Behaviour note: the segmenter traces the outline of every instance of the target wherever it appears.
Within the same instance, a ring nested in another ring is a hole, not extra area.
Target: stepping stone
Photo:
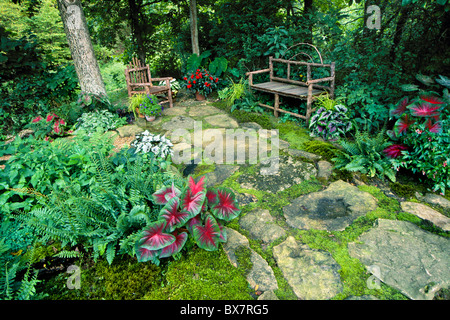
[[[194,117],[199,117],[208,116],[216,114],[222,114],[225,112],[223,111],[210,105],[201,105],[197,106],[192,106],[189,111],[189,116]]]
[[[143,132],[144,130],[144,129],[136,125],[126,125],[115,129],[118,131],[119,135],[121,138],[135,136],[135,135]]]
[[[215,170],[206,174],[207,180],[207,187],[210,187],[221,184],[236,171],[239,170],[239,166],[228,165],[224,165],[218,164],[220,165],[216,165]]]
[[[239,125],[243,128],[248,129],[252,129],[256,131],[260,130],[261,129],[263,128],[257,123],[255,122],[245,122],[247,123],[242,123]]]
[[[238,128],[239,126],[237,122],[232,118],[226,114],[221,114],[217,115],[211,116],[205,118],[204,120],[209,124],[216,127],[227,128]]]
[[[430,193],[428,193],[423,197],[418,197],[419,200],[426,202],[434,206],[440,207],[441,208],[446,212],[450,213],[450,201],[443,197],[442,196]]]
[[[295,160],[291,157],[281,156],[277,159],[274,159],[274,162],[267,163],[261,163],[256,166],[256,174],[252,173],[245,173],[240,176],[237,181],[243,189],[254,189],[269,192],[274,194],[284,190],[294,185],[299,184],[303,181],[309,180],[316,176],[317,170],[313,164]],[[269,174],[261,174],[266,169]],[[275,167],[278,161],[278,171]]]
[[[278,289],[278,284],[272,269],[264,259],[260,255],[250,248],[248,240],[247,238],[235,230],[225,226],[227,235],[227,242],[223,244],[223,248],[233,266],[238,267],[235,251],[241,246],[249,248],[251,252],[251,256],[252,268],[247,276],[247,281],[252,288],[256,288],[258,285],[258,290],[263,291],[275,290]]]
[[[343,286],[341,282],[339,273],[340,267],[328,252],[312,249],[306,245],[300,245],[291,235],[283,242],[273,248],[273,254],[282,273],[298,298],[304,300],[324,300],[332,298],[343,290]]]
[[[250,234],[253,239],[259,239],[266,243],[270,243],[286,235],[286,231],[283,228],[276,224],[275,220],[270,214],[268,210],[255,209],[244,216],[240,218],[239,224],[243,229],[248,230]]]
[[[301,196],[293,201],[291,204],[283,208],[284,215],[288,224],[293,228],[304,229],[315,229],[333,231],[339,231],[343,230],[357,218],[377,208],[377,200],[371,195],[358,189],[358,188],[340,180],[330,184],[327,189]]]
[[[329,180],[332,174],[333,166],[332,164],[327,161],[321,160],[322,161],[318,161],[317,165],[318,167],[318,171],[317,178],[326,180],[327,181]]]
[[[240,207],[242,208],[244,206],[248,204],[253,203],[258,201],[258,198],[255,196],[251,194],[245,193],[235,193],[236,198]]]
[[[269,290],[260,295],[257,300],[279,300],[279,299],[275,294],[273,291],[274,290]]]
[[[317,161],[321,159],[321,156],[308,152],[302,150],[292,149],[291,148],[287,150],[288,154],[289,154],[292,156],[299,157],[307,159],[311,161]]]
[[[187,107],[173,107],[171,108],[165,108],[163,111],[163,115],[168,116],[181,116],[186,115],[187,109]]]
[[[433,209],[426,205],[418,203],[412,202],[402,202],[401,205],[403,211],[413,214],[417,216],[422,219],[427,220],[445,231],[450,231],[450,218],[443,215],[439,212]]]
[[[171,119],[168,121],[162,124],[162,129],[168,131],[174,131],[177,129],[187,129],[185,130],[193,129],[195,120],[189,117],[179,115],[181,116],[176,116]]]
[[[381,281],[397,289],[410,298],[420,300],[432,300],[437,290],[450,287],[450,239],[433,234],[418,227],[412,223],[405,221],[378,219],[376,227],[361,235],[356,242],[347,244],[350,256],[357,258]]]

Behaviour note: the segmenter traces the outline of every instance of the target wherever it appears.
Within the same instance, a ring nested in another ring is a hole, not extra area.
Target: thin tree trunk
[[[197,16],[197,11],[196,0],[190,0],[190,24],[191,32],[192,52],[195,54],[200,55],[200,51],[198,37]]]
[[[58,7],[64,27],[75,68],[82,91],[93,94],[106,96],[106,91],[97,60],[95,56],[85,17],[83,11],[80,0],[58,0]]]
[[[140,61],[145,65],[146,53],[144,45],[144,41],[142,33],[142,28],[139,17],[140,12],[139,5],[135,0],[128,0],[129,8],[129,12],[132,30],[133,38],[135,39],[137,47],[137,54]]]

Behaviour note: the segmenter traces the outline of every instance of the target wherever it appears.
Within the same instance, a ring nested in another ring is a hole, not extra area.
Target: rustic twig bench
[[[312,108],[312,103],[319,94],[328,93],[332,99],[334,97],[335,75],[335,63],[324,64],[319,53],[321,63],[314,63],[280,59],[269,57],[269,68],[261,70],[245,73],[248,76],[250,88],[256,90],[264,92],[273,93],[275,96],[274,107],[260,103],[258,104],[262,106],[274,110],[274,116],[277,117],[279,112],[286,113],[304,119],[308,124],[312,113],[315,109]],[[306,114],[304,115],[280,109],[279,95],[299,99],[307,101]],[[307,67],[307,73],[306,82],[291,79],[291,65],[302,65]],[[321,67],[330,68],[330,76],[318,79],[312,79],[312,67]],[[285,77],[279,77],[275,75],[273,66],[274,62],[280,63],[286,65],[287,71]],[[254,75],[268,72],[270,77],[268,82],[254,84],[253,79]],[[322,82],[329,82],[330,86],[318,85]]]
[[[168,103],[171,108],[173,104],[171,85],[170,82],[173,78],[169,77],[161,78],[152,78],[151,75],[149,65],[143,66],[138,58],[133,58],[133,61],[129,64],[125,70],[125,74],[127,86],[128,94],[131,98],[133,94],[151,94],[155,95],[164,94],[167,96],[167,100],[162,101],[161,103]],[[153,82],[164,82],[163,86],[160,85],[158,86],[153,85]]]

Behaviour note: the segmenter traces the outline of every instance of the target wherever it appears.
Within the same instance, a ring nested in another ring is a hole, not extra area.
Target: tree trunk
[[[197,15],[196,0],[190,0],[190,24],[191,32],[192,52],[195,54],[200,55],[199,43],[198,38]]]
[[[139,19],[140,11],[140,5],[142,2],[137,3],[136,0],[128,0],[129,8],[129,16],[131,23],[133,38],[135,39],[137,47],[137,54],[139,59],[144,66],[146,64],[145,59],[146,61],[146,53],[144,45],[144,41],[142,33],[143,28],[140,22],[140,17]]]
[[[81,4],[81,0],[58,0],[58,7],[69,45],[72,57],[78,78],[82,91],[93,94],[106,96],[106,90],[94,52],[86,21]]]

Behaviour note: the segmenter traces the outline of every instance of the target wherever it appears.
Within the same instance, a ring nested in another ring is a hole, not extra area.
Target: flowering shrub
[[[162,106],[158,104],[158,100],[156,96],[147,94],[147,96],[145,97],[140,105],[139,110],[141,114],[149,116],[161,116],[161,112],[163,111],[163,107]]]
[[[147,130],[142,133],[136,135],[136,139],[131,143],[131,147],[136,148],[136,152],[146,153],[150,152],[154,154],[156,158],[161,158],[166,159],[169,155],[172,156],[173,154],[173,145],[170,140],[165,137],[166,136],[154,135]]]
[[[344,135],[352,129],[352,124],[347,114],[347,108],[343,105],[335,105],[330,111],[323,107],[320,107],[311,118],[309,126],[311,131],[311,135],[324,138],[326,140],[339,138],[339,137]]]
[[[34,131],[34,136],[38,139],[42,139],[49,140],[57,136],[65,136],[65,131],[66,123],[64,119],[60,118],[59,116],[54,113],[48,114],[45,118],[38,116],[32,120],[32,122],[28,125],[26,127]]]
[[[203,95],[208,96],[211,92],[217,88],[219,80],[219,78],[210,74],[209,71],[205,70],[197,69],[197,70],[183,77],[184,83],[183,81],[183,86],[187,88],[191,92],[195,93],[198,92]]]
[[[422,96],[411,101],[406,97],[402,99],[390,110],[390,116],[397,119],[393,128],[388,134],[395,143],[392,144],[384,150],[385,155],[393,159],[394,167],[398,170],[400,166],[408,169],[415,173],[418,172],[425,176],[433,181],[433,191],[440,190],[443,194],[446,188],[450,187],[449,171],[448,166],[450,162],[450,119],[446,118],[445,113],[442,112],[448,104],[445,101],[435,96]]]

